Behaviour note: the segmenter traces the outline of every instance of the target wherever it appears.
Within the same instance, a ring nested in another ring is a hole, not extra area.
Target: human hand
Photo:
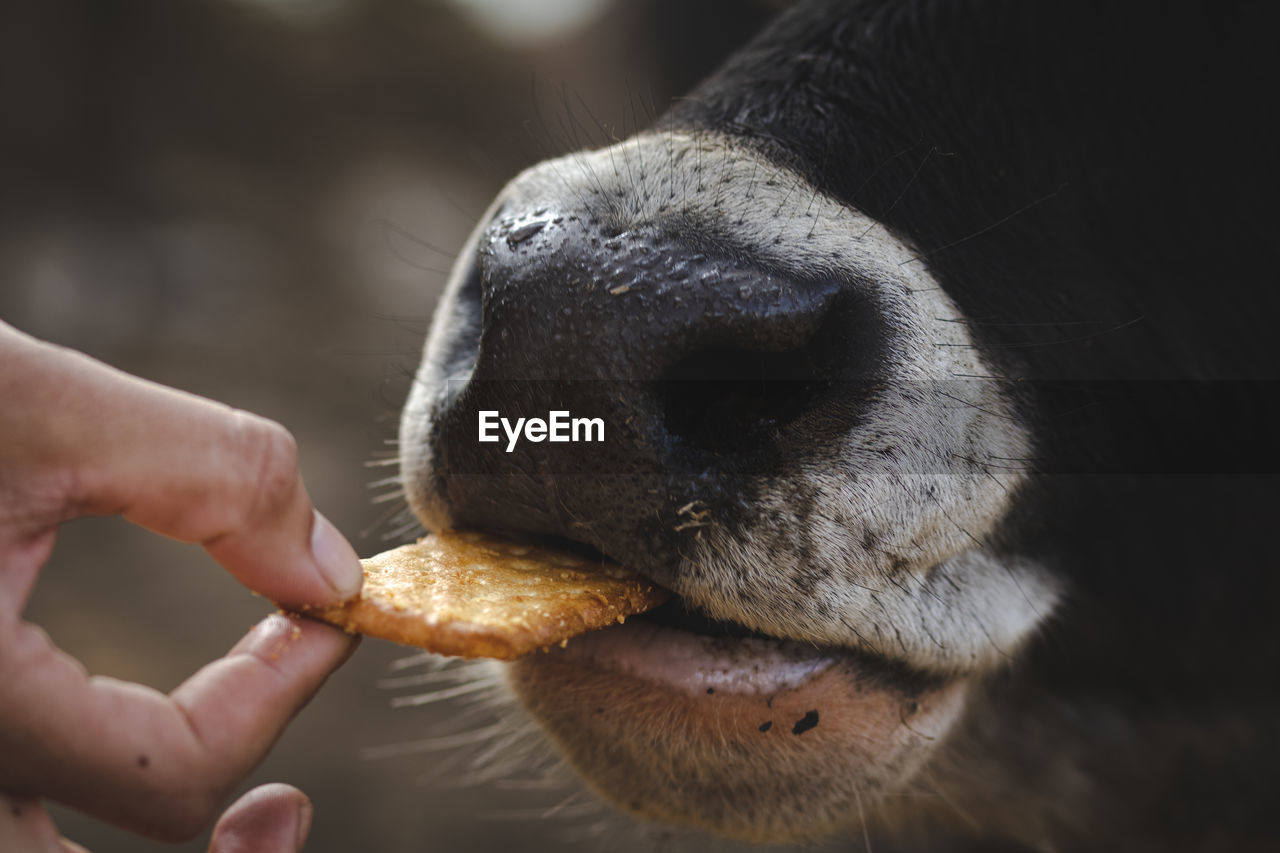
[[[353,639],[326,624],[270,615],[232,649],[167,695],[143,686],[92,675],[53,644],[42,630],[21,620],[23,608],[62,522],[76,516],[117,514],[152,531],[201,546],[244,584],[292,610],[335,602],[358,593],[363,578],[355,552],[331,524],[314,510],[297,471],[295,442],[283,428],[262,418],[124,374],[80,354],[36,341],[0,322],[0,686],[0,851],[66,850],[38,800],[49,797],[135,832],[163,840],[189,839],[204,829],[229,791],[260,761],[283,728],[355,646]],[[287,786],[267,786],[240,799],[219,823],[211,850],[297,850],[311,813],[303,795]]]

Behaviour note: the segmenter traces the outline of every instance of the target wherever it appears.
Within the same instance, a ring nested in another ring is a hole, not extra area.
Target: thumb
[[[313,809],[310,801],[300,790],[288,785],[276,783],[261,786],[250,791],[231,805],[214,827],[208,853],[296,853],[302,849],[310,828]]]

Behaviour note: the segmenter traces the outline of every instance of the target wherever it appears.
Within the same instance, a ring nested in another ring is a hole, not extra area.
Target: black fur
[[[668,115],[663,125],[732,131],[906,238],[970,319],[976,337],[1007,374],[1023,379],[1024,403],[1036,427],[1038,480],[1005,530],[1005,547],[1047,559],[1071,582],[1066,614],[1029,655],[1005,688],[1048,723],[992,734],[1009,745],[1026,736],[1027,764],[1048,763],[1060,748],[1087,751],[1100,796],[1096,813],[1077,815],[1079,835],[1131,832],[1156,848],[1218,849],[1280,841],[1268,810],[1277,782],[1280,562],[1272,532],[1280,507],[1274,439],[1279,358],[1271,330],[1280,315],[1280,230],[1274,129],[1280,125],[1273,10],[1267,4],[863,2],[829,1],[798,4]]]

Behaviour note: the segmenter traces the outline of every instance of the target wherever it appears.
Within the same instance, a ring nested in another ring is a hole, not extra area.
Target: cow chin
[[[542,725],[566,759],[598,794],[636,816],[754,842],[795,842],[816,839],[865,821],[869,812],[883,809],[882,797],[914,776],[961,714],[968,687],[967,678],[915,681],[880,672],[874,662],[764,640],[711,638],[636,621],[572,642],[567,648],[525,658],[509,668],[509,680],[522,704]]]

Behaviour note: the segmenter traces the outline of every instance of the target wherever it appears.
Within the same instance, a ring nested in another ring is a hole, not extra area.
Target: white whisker
[[[476,681],[419,695],[397,697],[391,701],[391,707],[397,708],[421,706],[472,693],[482,690],[494,690],[494,684],[482,681]]]
[[[499,723],[477,730],[400,743],[367,748],[361,751],[361,757],[366,760],[380,760],[388,758],[418,754],[455,748],[480,742],[489,738],[501,731],[505,726]]]
[[[474,680],[476,676],[464,668],[442,668],[412,675],[380,679],[375,684],[381,689],[395,689],[441,683],[445,682],[454,683]]]
[[[389,665],[389,669],[397,671],[424,664],[433,664],[438,668],[442,668],[448,665],[452,661],[428,652],[421,652],[397,659]]]

